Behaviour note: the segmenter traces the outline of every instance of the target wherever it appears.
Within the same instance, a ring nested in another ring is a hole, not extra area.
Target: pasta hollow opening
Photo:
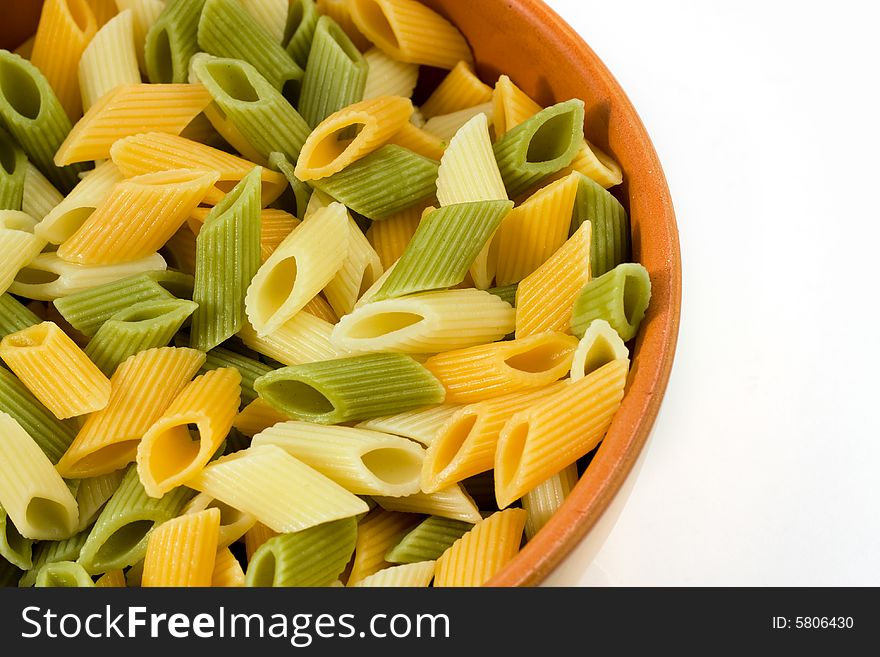
[[[590,347],[586,355],[584,365],[584,376],[588,375],[617,358],[614,348],[604,336],[598,336],[596,340]]]
[[[328,166],[344,154],[354,141],[367,126],[363,123],[355,123],[342,127],[328,135],[317,144],[308,162],[309,168],[323,168]]]
[[[75,461],[70,467],[66,468],[65,474],[72,476],[89,472],[95,468],[99,468],[103,470],[107,467],[114,465],[119,468],[123,467],[133,459],[139,440],[125,441],[104,447]]]
[[[69,525],[70,520],[67,508],[62,504],[56,501],[41,497],[33,497],[26,507],[25,516],[28,524],[40,533],[57,533]]]
[[[552,161],[561,157],[566,153],[571,145],[571,140],[573,116],[571,112],[566,112],[552,117],[542,124],[531,138],[526,158],[528,163],[539,163]]]
[[[441,440],[437,444],[437,450],[435,454],[433,471],[436,473],[440,473],[448,467],[459,452],[475,426],[478,418],[477,414],[468,414],[454,422],[447,432],[443,435]]]
[[[62,214],[59,218],[54,221],[53,230],[59,234],[72,235],[77,232],[81,228],[96,209],[95,207],[79,207]]]
[[[424,320],[423,316],[415,313],[401,312],[387,312],[366,317],[352,326],[349,333],[350,337],[354,339],[370,339],[379,337],[405,329],[415,325]]]
[[[419,479],[423,462],[414,454],[397,448],[380,448],[368,452],[362,455],[361,459],[367,469],[379,479],[389,484],[396,485],[408,483]]]
[[[0,91],[14,111],[26,119],[33,120],[39,116],[42,104],[41,94],[34,80],[22,68],[4,60],[0,60]]]
[[[128,553],[133,549],[144,539],[155,524],[153,520],[138,520],[126,524],[109,536],[96,552],[94,563],[100,564],[106,561],[117,558]]]
[[[291,256],[277,263],[270,271],[263,286],[264,294],[262,299],[263,303],[258,306],[260,321],[266,322],[283,306],[293,292],[297,278],[298,268],[295,256]]]
[[[282,380],[271,384],[271,394],[276,397],[284,399],[285,405],[294,411],[309,414],[325,414],[333,412],[336,408],[327,397],[314,387],[304,382],[287,380]]]
[[[284,42],[287,42],[297,31],[301,25],[305,16],[302,4],[301,2],[292,1],[289,6],[289,10],[287,27]]]
[[[84,0],[67,0],[66,5],[73,20],[80,32],[85,32],[89,25],[89,19],[88,10]]]
[[[78,588],[78,582],[74,573],[66,571],[61,571],[57,569],[49,569],[47,572],[44,586],[48,587],[65,588]]]
[[[43,323],[25,331],[10,335],[6,339],[8,345],[19,348],[37,347],[42,345],[48,336],[48,326]]]
[[[5,540],[13,552],[18,553],[22,553],[28,548],[30,541],[24,537],[20,533],[11,521],[7,518],[5,525]]]
[[[25,285],[48,285],[60,280],[60,274],[31,267],[25,267],[19,271],[15,278],[15,282]]]
[[[168,479],[178,474],[192,463],[198,455],[200,450],[200,435],[197,425],[187,425],[183,424],[171,427],[155,436],[151,449],[150,470],[159,486]]]
[[[532,349],[505,359],[505,364],[512,369],[533,374],[541,373],[554,368],[566,361],[570,351],[561,351],[558,345],[550,343],[540,345]]]
[[[210,62],[205,65],[208,73],[227,95],[240,102],[255,102],[260,100],[259,94],[244,72],[238,67],[215,62]]]
[[[135,323],[149,321],[157,319],[168,313],[169,309],[166,305],[163,305],[150,308],[137,309],[127,314],[122,315],[122,321],[130,323]]]
[[[207,505],[206,509],[217,508],[220,512],[220,526],[228,526],[233,525],[239,522],[245,514],[241,511],[218,500],[214,500]]]
[[[525,448],[529,430],[529,424],[525,422],[515,425],[512,430],[508,433],[506,441],[503,447],[501,467],[496,470],[496,476],[501,487],[505,488],[510,485],[512,479],[519,467]]]
[[[385,41],[386,45],[390,46],[394,49],[400,49],[400,44],[394,30],[383,9],[375,0],[355,0],[357,8],[365,24],[368,24],[374,32],[371,36]]]
[[[11,176],[14,172],[16,168],[16,160],[14,152],[9,143],[4,141],[0,143],[0,166],[6,174]]]
[[[628,324],[633,325],[639,306],[640,299],[642,295],[642,281],[639,277],[631,275],[626,275],[624,281],[623,302],[625,318]]]
[[[163,28],[156,34],[153,44],[153,59],[157,66],[158,81],[168,83],[173,79],[174,75],[173,67],[172,52],[169,33],[167,29]]]
[[[259,551],[259,558],[253,558],[249,566],[248,574],[252,579],[252,586],[257,587],[271,587],[274,585],[276,566],[276,558],[274,553],[269,549]],[[253,571],[253,575],[251,576],[251,570]]]

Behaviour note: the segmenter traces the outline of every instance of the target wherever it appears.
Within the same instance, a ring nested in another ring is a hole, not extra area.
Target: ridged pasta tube
[[[572,361],[570,378],[573,382],[583,378],[611,361],[622,359],[629,359],[629,351],[617,331],[605,320],[596,319],[589,324],[576,350]]]
[[[28,160],[24,152],[6,131],[0,128],[0,210],[21,210],[24,191]]]
[[[60,561],[47,564],[40,569],[36,576],[35,586],[39,588],[45,587],[62,588],[73,588],[94,587],[95,585],[91,577],[81,565],[75,562],[67,561]]]
[[[145,587],[209,587],[212,582],[218,548],[220,513],[219,509],[207,509],[197,513],[184,515],[167,521],[152,531],[148,539],[141,585]]]
[[[301,68],[305,68],[320,15],[317,10],[313,0],[291,0],[289,3],[286,23],[284,27],[283,43],[287,52]]]
[[[436,516],[431,516],[423,521],[403,537],[385,556],[386,562],[401,564],[408,564],[436,560],[457,540],[473,528],[473,523],[469,523]]]
[[[650,301],[651,293],[651,282],[647,270],[639,263],[626,263],[617,266],[609,272],[589,282],[575,301],[571,323],[572,331],[579,336],[583,336],[587,328],[593,320],[604,319],[617,331],[623,341],[628,341],[635,337]]]
[[[206,0],[168,0],[164,8],[146,33],[144,46],[146,69],[151,83],[182,83],[188,80],[190,58],[200,50],[197,37],[199,21]]]
[[[627,262],[630,257],[630,230],[628,217],[626,211],[618,200],[600,185],[583,175],[579,175],[577,197],[569,233],[573,234],[584,221],[590,221],[592,228],[591,265],[593,278],[601,276],[620,264]]]

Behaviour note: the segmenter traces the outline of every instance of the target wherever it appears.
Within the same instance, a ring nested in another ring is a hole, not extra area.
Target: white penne
[[[363,587],[424,588],[429,586],[434,575],[436,561],[432,560],[394,566],[382,570],[354,584],[355,587]]]
[[[208,494],[232,507],[249,514],[272,530],[283,533],[295,532],[330,521],[355,516],[368,510],[366,503],[334,482],[275,446],[265,445],[230,454],[208,465],[198,476],[187,482],[187,486]]]
[[[0,410],[0,503],[22,536],[36,540],[63,540],[74,534],[78,524],[78,510],[75,498],[46,455],[21,426],[9,415]]]
[[[620,359],[629,359],[629,351],[618,333],[604,320],[594,320],[589,326],[575,351],[570,374],[571,381],[576,381],[585,377],[609,362]]]
[[[319,190],[315,189],[312,193],[310,197],[302,220],[305,221],[311,218],[317,212],[322,209],[329,207],[335,200],[327,194]]]
[[[283,39],[288,10],[289,0],[238,0],[242,5],[271,36],[275,41],[280,43]]]
[[[133,15],[133,40],[139,68],[143,75],[147,73],[144,55],[144,47],[147,33],[164,8],[164,2],[160,0],[115,0],[119,11],[131,10]]]
[[[8,290],[14,294],[35,300],[50,301],[109,283],[137,274],[152,271],[164,271],[167,267],[165,260],[157,253],[137,261],[120,264],[96,266],[88,266],[70,263],[60,259],[56,253],[42,253],[21,270]]]
[[[385,271],[361,296],[355,305],[353,310],[356,310],[372,303],[373,299],[377,294],[396,267],[398,261],[395,261],[387,267]]]
[[[515,313],[509,304],[487,292],[471,289],[461,289],[416,294],[410,296],[370,303],[342,318],[333,331],[332,341],[338,348],[364,352],[388,351],[419,354],[436,353],[500,340],[514,329]]]
[[[391,416],[376,418],[359,423],[358,427],[405,437],[427,446],[431,444],[449,420],[461,407],[453,405],[442,405],[403,413]]]
[[[576,464],[572,464],[556,474],[552,476],[523,496],[522,505],[527,513],[525,528],[526,536],[530,541],[557,511],[578,481],[578,473]]]
[[[260,337],[269,336],[292,318],[333,279],[342,267],[348,250],[348,212],[343,204],[333,203],[304,221],[283,241],[262,266],[254,278],[247,292],[245,303],[248,319]]]
[[[390,511],[394,511],[432,515],[473,523],[479,522],[482,517],[474,501],[461,485],[455,485],[432,494],[418,493],[410,496],[397,498],[373,496],[374,500],[383,508]]]
[[[0,210],[0,294],[4,293],[10,287],[22,268],[28,265],[39,255],[46,243],[43,239],[33,233],[37,222],[31,216],[23,212],[12,210]]]
[[[418,80],[419,66],[393,59],[377,48],[372,48],[363,55],[368,65],[368,74],[363,99],[366,100],[386,95],[401,96],[411,98]]]
[[[335,426],[324,426],[306,422],[291,421],[274,425],[253,438],[252,445],[275,445],[312,467],[353,493],[361,495],[379,495],[391,497],[407,496],[419,492],[421,471],[425,449],[406,438],[364,429]]]
[[[115,185],[123,180],[123,175],[112,161],[106,161],[87,174],[76,187],[45,216],[35,229],[35,233],[52,244],[61,244],[72,236],[85,222],[94,211],[107,199]]]
[[[255,330],[248,323],[238,334],[245,345],[256,351],[277,361],[290,366],[338,358],[349,353],[335,347],[330,339],[334,325],[303,310],[272,333],[263,337],[258,336]]]
[[[361,295],[373,285],[384,272],[378,254],[353,219],[348,216],[348,252],[341,268],[337,274],[323,290],[324,294],[337,316],[341,317],[351,312]]]
[[[118,14],[101,27],[84,51],[79,63],[79,80],[84,110],[88,110],[103,95],[120,85],[137,84],[141,82],[134,40],[134,15],[129,9]]]
[[[218,546],[223,549],[242,538],[256,523],[256,519],[252,516],[219,501],[204,493],[198,493],[187,505],[183,510],[182,514],[197,513],[209,508],[217,508],[220,512],[220,524]]]
[[[22,201],[22,211],[40,221],[56,206],[65,198],[32,163],[28,162],[25,175],[23,200]]]
[[[438,137],[444,141],[448,142],[452,139],[459,129],[479,114],[485,114],[489,124],[493,124],[494,108],[492,102],[480,105],[448,114],[433,117],[426,122],[423,128],[426,132],[430,133]]]

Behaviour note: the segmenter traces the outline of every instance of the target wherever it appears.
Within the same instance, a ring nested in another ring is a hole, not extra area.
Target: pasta
[[[374,496],[373,498],[384,510],[432,515],[472,523],[480,522],[481,516],[474,501],[461,485],[454,485],[432,494],[418,493],[404,497],[392,497]]]
[[[351,15],[351,11],[350,0],[316,0],[316,6],[319,13],[332,19],[339,25],[351,40],[354,45],[361,51],[365,51],[371,47],[371,41],[360,32]]]
[[[578,479],[578,474],[576,464],[572,464],[547,479],[523,496],[522,501],[523,508],[527,513],[525,528],[526,537],[531,540],[559,508],[576,484]]]
[[[185,515],[169,520],[151,532],[148,540],[141,585],[145,587],[209,587],[212,582],[218,548],[220,513],[218,509],[207,509],[198,513]]]
[[[622,359],[629,359],[629,352],[619,334],[604,320],[598,319],[592,321],[584,332],[583,336],[576,349],[572,361],[570,377],[573,382],[585,377],[609,362]]]
[[[88,532],[80,532],[66,539],[55,541],[42,541],[36,545],[33,555],[33,565],[31,569],[20,576],[18,587],[31,587],[35,585],[37,574],[45,565],[63,561],[73,561],[79,558],[83,546],[88,536]]]
[[[21,210],[23,200],[28,161],[24,152],[6,131],[0,128],[0,210]]]
[[[411,99],[417,83],[420,68],[416,65],[398,61],[390,57],[377,48],[372,48],[363,54],[368,70],[363,99],[368,100],[384,96],[399,96]]]
[[[245,574],[240,563],[232,553],[227,546],[219,550],[215,557],[215,565],[211,580],[211,587],[231,588],[232,587],[245,587]]]
[[[313,0],[290,0],[286,18],[282,42],[287,52],[301,68],[305,68],[319,18],[319,14]]]
[[[164,8],[154,20],[146,33],[144,47],[146,70],[151,83],[185,83],[188,78],[190,60],[198,51],[198,26],[205,0],[166,0]]]
[[[22,212],[13,210],[0,210],[0,293],[5,292],[13,282],[21,269],[34,260],[45,246],[45,242],[33,233],[37,222],[28,215]]]
[[[493,117],[494,107],[492,103],[486,103],[447,114],[435,116],[425,122],[422,128],[425,132],[432,134],[444,142],[449,142],[464,125],[479,115],[485,115],[488,123],[493,124]]]
[[[82,102],[82,109],[86,111],[101,97],[118,86],[139,84],[141,80],[135,47],[134,34],[134,16],[130,9],[118,14],[101,27],[84,51],[79,61],[78,75]]]
[[[12,333],[14,333],[34,325],[40,323],[40,319],[32,312],[27,307],[23,305],[12,296],[4,293],[0,295],[0,339]]]
[[[79,510],[79,522],[76,532],[82,532],[92,525],[103,507],[119,486],[124,475],[124,471],[118,470],[107,474],[81,480],[76,495],[76,499]]]
[[[203,493],[201,493],[192,498],[183,511],[184,514],[198,513],[208,509],[217,509],[220,515],[218,542],[222,552],[224,548],[236,542],[255,526],[256,520],[253,516],[233,508]]]
[[[357,427],[388,433],[405,437],[427,446],[431,444],[440,430],[448,419],[458,410],[458,406],[444,404],[394,415],[369,419],[359,423]]]
[[[58,191],[32,163],[28,162],[26,168],[24,180],[23,197],[21,203],[21,209],[27,214],[38,220],[43,218],[56,206],[63,200],[63,196]]]
[[[271,36],[273,40],[280,43],[283,39],[288,12],[289,0],[253,0],[242,2],[238,0],[263,29]]]
[[[651,284],[649,275],[643,266],[636,263],[627,263],[619,265],[607,273],[589,282],[584,288],[575,301],[571,323],[572,330],[576,335],[583,336],[586,329],[594,319],[605,319],[626,342],[634,337],[643,318],[649,303],[651,294]]]
[[[66,561],[59,561],[44,565],[37,573],[35,587],[60,587],[69,588],[92,587],[96,585],[82,566],[74,562]]]
[[[348,214],[348,253],[338,273],[324,288],[323,293],[332,309],[332,323],[336,323],[340,317],[352,311],[357,301],[383,274],[383,269],[378,255],[355,221]],[[316,299],[322,299],[317,295],[309,304],[314,304]],[[308,306],[304,309],[308,311]]]
[[[417,563],[388,567],[358,581],[354,586],[359,587],[414,587],[423,588],[429,586],[433,578],[435,561],[423,561]]]
[[[257,378],[271,371],[271,367],[251,358],[223,348],[219,347],[206,353],[206,361],[202,368],[202,372],[229,367],[234,368],[238,371],[241,377],[241,397],[242,405],[250,404],[258,397],[253,387]]]
[[[247,324],[238,334],[245,345],[285,365],[292,366],[332,359],[345,355],[345,352],[334,347],[330,338],[334,326],[328,322],[307,312],[301,312],[274,332],[262,338]]]
[[[400,538],[416,522],[414,515],[387,511],[379,508],[373,510],[358,524],[357,539],[352,567],[347,579],[347,586],[355,586],[368,577],[378,572],[389,565],[384,559],[387,550],[398,542]]]
[[[145,55],[146,38],[150,29],[157,20],[165,7],[163,0],[115,0],[120,13],[130,9],[133,19],[133,41],[139,69],[144,75],[148,72]]]
[[[374,222],[366,233],[367,237],[380,259],[381,266],[387,271],[400,259],[419,227],[423,210],[416,206],[408,210],[382,221]]]
[[[475,74],[471,65],[465,61],[459,61],[420,108],[423,116],[427,119],[440,115],[448,114],[490,102],[493,98],[493,89],[481,81]]]
[[[424,562],[432,562],[439,558],[453,543],[473,528],[474,524],[435,516],[430,516],[410,531],[391,549],[385,554],[385,561],[390,563],[405,564]]]

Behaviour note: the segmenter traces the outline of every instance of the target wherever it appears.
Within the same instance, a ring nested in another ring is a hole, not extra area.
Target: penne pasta
[[[146,33],[144,47],[146,70],[150,82],[156,84],[183,83],[188,80],[190,60],[199,50],[197,34],[199,21],[206,0],[166,0],[165,5]]]
[[[245,586],[245,574],[239,561],[232,553],[228,547],[223,547],[216,553],[214,570],[211,577],[211,587],[230,588],[239,588]]]
[[[254,350],[285,365],[293,366],[326,360],[330,360],[345,356],[345,352],[334,347],[330,339],[333,328],[332,324],[307,312],[300,312],[276,331],[264,337],[260,337],[248,323],[238,334],[244,344]]]
[[[627,213],[618,200],[598,184],[582,175],[578,178],[579,184],[577,198],[570,230],[572,235],[584,221],[590,221],[592,229],[591,267],[593,277],[597,278],[610,271],[620,264],[627,262],[630,257],[630,231]]]
[[[491,102],[479,105],[454,112],[449,114],[437,115],[426,121],[422,128],[426,132],[431,134],[446,143],[450,142],[458,131],[465,125],[479,115],[485,115],[489,125],[493,125],[494,117],[494,107]]]
[[[390,547],[396,545],[404,534],[417,522],[417,518],[411,514],[397,513],[378,508],[370,512],[359,524],[357,530],[357,539],[352,567],[347,580],[347,586],[352,587],[390,565],[384,558]]]
[[[301,68],[305,69],[318,21],[320,16],[313,0],[289,0],[286,20],[282,42],[287,52]]]
[[[53,185],[32,163],[28,162],[26,168],[21,208],[25,213],[38,220],[42,219],[56,206],[61,202],[64,198]]]
[[[583,336],[588,326],[596,319],[605,319],[624,341],[631,340],[635,335],[648,307],[651,295],[651,282],[647,270],[641,265],[634,262],[619,265],[605,274],[586,283],[574,302],[571,320],[571,330],[575,335]]]
[[[133,39],[139,70],[146,75],[148,70],[146,65],[145,52],[146,37],[150,29],[159,17],[165,7],[163,0],[115,0],[120,13],[127,10],[132,11],[133,23]]]
[[[629,352],[619,334],[604,320],[598,319],[590,322],[574,354],[571,367],[570,380],[576,381],[581,379],[608,363],[615,360],[629,359]]]
[[[22,212],[14,210],[0,210],[0,293],[4,293],[12,284],[19,272],[37,257],[45,245],[45,241],[38,236],[34,234],[36,220]]]
[[[272,38],[275,42],[282,43],[288,14],[289,0],[238,0],[247,11],[256,21]]]
[[[316,0],[317,9],[319,13],[332,19],[339,25],[359,50],[363,52],[371,48],[372,44],[370,40],[362,34],[356,25],[351,15],[351,4],[349,0]]]
[[[431,444],[448,419],[458,410],[458,406],[444,404],[388,416],[369,419],[359,423],[358,427],[405,437],[427,446]]]
[[[22,205],[28,166],[27,156],[17,143],[4,129],[0,128],[0,210],[10,210],[17,211],[22,210]]]
[[[493,98],[493,89],[481,81],[475,74],[472,67],[468,62],[459,61],[420,108],[423,116],[427,119],[440,115],[448,114],[490,102]]]
[[[124,471],[120,470],[103,475],[80,480],[80,484],[75,496],[79,510],[79,521],[76,532],[83,532],[92,525],[103,507],[118,488],[124,475]]]
[[[577,464],[572,464],[543,482],[524,495],[522,499],[522,505],[527,514],[525,526],[525,533],[528,540],[532,539],[557,511],[578,481]]]
[[[385,271],[389,270],[401,257],[418,229],[423,211],[421,207],[416,206],[399,214],[382,221],[374,222],[367,232],[366,236],[379,257],[381,265]]]
[[[453,543],[473,528],[473,523],[464,522],[435,516],[431,516],[423,521],[411,530],[392,548],[385,554],[385,560],[390,563],[405,564],[424,562],[432,562],[439,558]]]
[[[435,561],[423,561],[421,562],[385,568],[357,582],[354,586],[359,587],[394,587],[425,588],[429,586],[433,578],[435,565]]]
[[[353,219],[348,214],[348,252],[338,273],[325,287],[323,292],[333,312],[333,323],[338,322],[337,318],[351,312],[360,298],[383,274],[381,262],[378,255]]]
[[[377,48],[372,48],[363,54],[368,70],[363,99],[368,100],[384,96],[398,96],[411,99],[418,80],[419,70],[418,65],[403,62],[393,59]]]
[[[377,496],[372,497],[383,509],[390,511],[398,511],[406,513],[416,513],[432,515],[472,523],[479,522],[482,518],[473,500],[461,485],[454,485],[437,492],[429,494],[419,493],[405,497],[392,498]]]
[[[211,587],[218,548],[220,513],[218,509],[207,509],[200,512],[171,519],[152,531],[148,540],[141,585],[145,587]]]
[[[400,146],[429,159],[438,161],[442,158],[447,146],[447,141],[411,123],[406,124],[388,140],[388,144]]]
[[[207,509],[217,509],[220,514],[218,541],[220,551],[239,540],[256,525],[256,519],[249,514],[240,511],[203,493],[198,493],[186,506],[183,510],[183,514],[199,513]]]
[[[82,100],[82,109],[86,111],[104,95],[119,86],[140,84],[141,78],[135,47],[134,32],[134,15],[129,9],[113,17],[100,28],[83,52],[78,64],[79,88]]]
[[[277,410],[262,399],[258,398],[245,407],[236,417],[233,423],[234,427],[243,434],[247,436],[252,437],[269,428],[281,422],[285,422],[291,418]]]
[[[95,583],[82,566],[74,562],[66,561],[59,561],[44,565],[37,573],[35,586],[39,588],[46,587],[71,588],[94,587]]]
[[[250,404],[258,397],[253,387],[255,380],[261,376],[271,371],[271,367],[256,360],[224,348],[218,347],[206,353],[206,361],[202,368],[201,373],[222,368],[235,368],[241,376],[241,399],[242,405]]]

